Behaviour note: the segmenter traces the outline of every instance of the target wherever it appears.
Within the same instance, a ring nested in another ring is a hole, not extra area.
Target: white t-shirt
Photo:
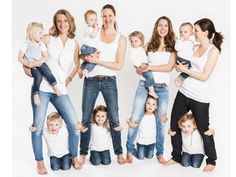
[[[111,137],[110,133],[106,128],[99,126],[96,124],[92,124],[91,127],[91,135],[90,146],[90,150],[101,151],[109,150],[110,148],[111,141]]]
[[[181,132],[182,136],[182,142],[183,142],[182,146],[183,152],[185,152],[189,154],[204,154],[204,150],[203,141],[201,136],[198,130],[197,129],[195,130],[190,134],[185,134]]]
[[[143,63],[148,63],[147,56],[143,47],[140,47],[136,48],[131,48],[130,52],[130,56],[134,66],[138,67]]]
[[[65,155],[69,153],[68,146],[68,133],[67,128],[63,125],[60,129],[58,133],[59,134],[51,134],[46,127],[43,131],[43,136],[46,142],[48,150],[48,155],[49,157],[53,156],[59,158],[60,158]]]
[[[156,143],[156,119],[154,114],[150,115],[144,115],[140,122],[138,130],[137,143],[144,145],[148,145]]]
[[[190,36],[192,37],[188,37],[190,38],[186,40],[180,40],[180,39],[176,41],[175,45],[175,49],[177,52],[177,56],[187,60],[190,60],[193,54],[194,46],[196,43],[195,38],[194,40],[194,36]]]
[[[89,45],[89,46],[97,48],[98,52],[99,50],[98,49],[98,45],[96,40],[94,36],[94,38],[91,37],[92,30],[93,32],[93,27],[86,27],[83,35],[84,39],[83,45],[84,44]]]

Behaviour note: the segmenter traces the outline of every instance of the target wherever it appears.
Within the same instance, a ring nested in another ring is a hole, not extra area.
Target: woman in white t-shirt
[[[165,165],[170,165],[176,163],[180,163],[181,161],[182,143],[181,132],[178,126],[178,121],[184,113],[187,113],[190,109],[193,114],[199,131],[202,137],[204,145],[205,154],[208,158],[206,160],[207,164],[203,170],[206,172],[210,172],[214,170],[216,163],[217,156],[213,136],[208,136],[203,133],[208,130],[209,124],[209,108],[210,104],[209,93],[209,80],[217,62],[217,60],[221,50],[221,45],[223,41],[223,37],[220,33],[216,32],[213,22],[209,19],[203,18],[194,23],[196,41],[201,43],[195,47],[193,55],[190,61],[192,66],[189,70],[187,66],[180,63],[176,66],[176,71],[187,73],[190,77],[184,80],[180,87],[178,92],[172,109],[171,120],[171,129],[176,132],[176,135],[171,137],[171,140],[173,149],[172,154],[172,158]]]
[[[39,97],[41,101],[41,105],[35,105],[32,99],[33,119],[33,127],[37,128],[36,132],[32,132],[32,142],[35,158],[37,162],[37,170],[39,174],[47,174],[43,159],[42,144],[42,135],[44,124],[46,114],[49,102],[51,102],[65,121],[69,134],[69,152],[72,159],[72,164],[76,170],[80,168],[77,156],[79,136],[79,131],[76,130],[74,126],[77,124],[77,115],[68,95],[66,87],[78,71],[79,61],[78,55],[79,47],[78,43],[74,40],[76,27],[75,26],[74,19],[71,15],[67,10],[61,9],[56,12],[53,18],[53,26],[50,28],[49,33],[51,35],[45,35],[42,40],[47,47],[49,56],[47,63],[52,72],[56,79],[60,90],[62,94],[61,96],[57,96],[54,91],[52,86],[43,78],[40,88]],[[30,69],[24,68],[27,75],[31,76]],[[71,69],[71,65],[75,66]]]

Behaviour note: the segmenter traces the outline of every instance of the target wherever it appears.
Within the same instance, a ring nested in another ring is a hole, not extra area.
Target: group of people
[[[27,40],[19,51],[18,59],[22,64],[26,75],[34,78],[31,96],[31,101],[33,112],[33,122],[31,127],[33,151],[37,165],[38,174],[47,174],[42,151],[42,137],[43,135],[48,146],[48,151],[52,170],[69,169],[71,165],[76,169],[82,168],[90,149],[90,162],[94,165],[102,164],[107,165],[111,163],[109,145],[111,140],[118,164],[132,163],[134,155],[137,159],[152,158],[156,148],[156,157],[159,163],[166,165],[180,163],[184,166],[200,167],[205,153],[207,157],[204,171],[213,171],[216,164],[216,153],[213,134],[209,126],[209,107],[210,101],[207,93],[208,87],[208,80],[217,62],[223,40],[223,36],[215,30],[213,22],[206,18],[196,21],[193,26],[189,23],[185,23],[180,26],[180,37],[177,41],[172,26],[171,20],[165,16],[158,18],[153,29],[151,38],[146,45],[141,31],[134,31],[129,36],[131,47],[131,57],[136,71],[141,77],[136,91],[131,116],[126,120],[129,126],[126,144],[127,154],[125,159],[123,155],[123,149],[121,145],[121,133],[122,127],[119,121],[118,93],[116,79],[116,71],[121,70],[125,59],[127,43],[126,38],[118,30],[116,20],[116,10],[111,4],[104,5],[101,12],[102,26],[97,25],[97,13],[91,9],[85,13],[85,21],[88,26],[85,31],[85,40],[80,50],[78,42],[74,39],[76,27],[73,16],[65,9],[58,10],[53,17],[53,23],[48,35],[43,35],[43,25],[36,22],[30,23],[27,28]],[[179,89],[172,109],[170,131],[172,147],[172,158],[168,161],[163,158],[165,129],[169,96],[170,73],[174,68],[181,73],[175,81]],[[84,77],[82,103],[82,122],[78,122],[78,118],[67,92],[67,86],[78,72],[80,77]],[[47,127],[43,128],[49,101],[51,102],[57,111],[47,116]],[[96,100],[100,91],[107,106],[99,105],[94,109]],[[196,148],[190,141],[196,140]],[[85,60],[80,68],[80,59]],[[78,146],[80,146],[80,155],[78,158]]]

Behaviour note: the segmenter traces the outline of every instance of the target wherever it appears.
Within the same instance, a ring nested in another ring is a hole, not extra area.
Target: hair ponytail
[[[212,42],[218,49],[221,53],[221,45],[223,42],[223,40],[224,38],[222,34],[218,32],[215,32],[213,37]]]

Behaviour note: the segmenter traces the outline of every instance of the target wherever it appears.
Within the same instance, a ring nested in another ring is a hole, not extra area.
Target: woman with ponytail
[[[172,158],[164,165],[169,165],[181,162],[182,142],[181,131],[178,127],[178,122],[182,115],[186,113],[191,110],[195,118],[196,123],[203,140],[204,146],[205,155],[207,156],[206,163],[207,163],[203,170],[205,172],[210,172],[214,170],[216,163],[217,158],[214,140],[212,135],[210,136],[205,135],[204,132],[208,130],[209,124],[209,109],[210,103],[208,91],[209,89],[209,79],[214,69],[221,51],[221,45],[223,41],[223,37],[220,33],[216,32],[213,22],[210,19],[204,18],[199,20],[194,23],[196,41],[200,43],[194,49],[193,55],[190,61],[192,65],[191,70],[185,65],[178,63],[175,67],[178,72],[183,72],[191,76],[184,80],[178,91],[172,110],[170,127],[173,132],[174,136],[171,137],[171,141],[173,149],[172,154]]]

